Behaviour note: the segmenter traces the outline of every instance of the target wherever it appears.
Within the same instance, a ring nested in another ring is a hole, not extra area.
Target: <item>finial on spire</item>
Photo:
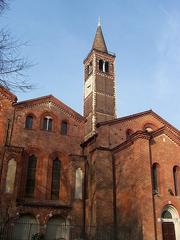
[[[101,17],[99,15],[98,20],[98,26],[101,26]]]

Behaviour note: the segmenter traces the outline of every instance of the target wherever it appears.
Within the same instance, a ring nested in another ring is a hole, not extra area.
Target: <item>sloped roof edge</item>
[[[80,120],[81,121],[85,121],[85,119],[82,115],[78,113],[67,105],[65,104],[61,101],[52,95],[46,95],[48,96],[44,96],[36,98],[23,101],[19,102],[14,104],[15,107],[28,107],[28,106],[37,104],[42,103],[48,101],[52,101],[55,105],[59,106],[65,111],[69,113],[74,117]]]
[[[130,115],[124,117],[118,118],[112,120],[101,122],[97,124],[97,127],[100,127],[106,125],[113,125],[120,122],[126,121],[126,120],[135,118],[150,114],[154,116],[154,117],[158,119],[166,125],[173,129],[173,131],[174,131],[178,134],[180,134],[180,131],[164,119],[156,113],[151,109],[146,111],[145,111]]]
[[[13,102],[17,102],[17,96],[12,93],[11,91],[4,87],[5,86],[0,85],[0,93],[3,95],[12,102],[15,103]]]

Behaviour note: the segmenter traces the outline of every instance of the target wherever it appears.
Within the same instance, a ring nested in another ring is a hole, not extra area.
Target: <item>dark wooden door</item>
[[[174,223],[172,222],[163,222],[162,224],[163,240],[176,240],[175,234]]]

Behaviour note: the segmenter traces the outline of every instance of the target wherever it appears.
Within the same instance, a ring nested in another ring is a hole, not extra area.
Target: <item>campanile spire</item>
[[[98,24],[94,40],[92,48],[92,50],[99,50],[99,51],[107,53],[108,52],[107,49],[103,34],[101,26],[101,20],[99,16],[98,20]]]

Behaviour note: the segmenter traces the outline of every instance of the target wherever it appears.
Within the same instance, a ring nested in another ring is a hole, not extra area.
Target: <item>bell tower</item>
[[[85,134],[85,139],[86,139],[93,135],[96,131],[96,124],[100,122],[114,119],[116,117],[115,108],[115,72],[114,74],[115,55],[108,52],[104,38],[100,22],[99,21],[95,36],[91,51],[90,52],[84,61],[84,116],[86,117]]]

